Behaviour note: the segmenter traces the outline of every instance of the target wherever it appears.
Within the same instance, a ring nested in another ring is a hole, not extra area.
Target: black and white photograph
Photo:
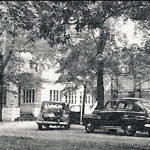
[[[150,1],[1,1],[0,4],[0,150],[150,150]]]

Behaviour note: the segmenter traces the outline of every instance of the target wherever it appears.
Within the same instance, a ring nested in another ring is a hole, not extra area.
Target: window
[[[137,112],[139,112],[143,111],[142,107],[143,107],[139,102],[135,102],[134,105],[133,110]]]
[[[109,110],[113,110],[116,109],[116,101],[110,101],[112,102],[108,102],[105,107],[105,109]]]
[[[119,102],[118,107],[118,109],[124,109],[125,107],[125,103],[123,102]]]
[[[80,104],[82,104],[83,99],[82,92],[80,92]]]
[[[88,95],[88,104],[90,104],[91,98],[90,100],[90,95]]]
[[[23,103],[31,103],[35,102],[35,90],[34,89],[30,89],[28,90],[23,90]]]
[[[127,110],[132,110],[132,104],[128,103],[125,108]]]
[[[124,101],[118,103],[118,108],[116,109],[121,110],[125,110],[129,111],[132,110],[133,106],[130,102]]]
[[[61,101],[62,93],[58,90],[50,90],[50,101]]]
[[[85,98],[85,102],[87,105],[87,95]]]
[[[68,103],[67,98],[67,94],[65,97],[65,102]]]
[[[76,97],[76,92],[71,92],[73,93],[68,93],[70,94],[66,95],[65,100],[67,103],[72,104],[76,104],[76,100],[77,96]]]
[[[50,101],[52,101],[52,90],[50,90]]]
[[[87,94],[85,100],[85,104],[90,104],[92,102],[91,95]],[[80,92],[80,104],[84,103],[83,102],[83,92]]]

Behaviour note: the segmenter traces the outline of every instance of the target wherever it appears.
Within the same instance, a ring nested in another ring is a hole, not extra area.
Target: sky
[[[133,20],[129,19],[125,22],[123,21],[123,17],[120,17],[117,21],[113,19],[111,19],[109,24],[110,24],[111,27],[109,27],[115,29],[116,40],[117,42],[117,46],[121,46],[121,47],[123,46],[122,42],[121,43],[118,39],[120,38],[122,40],[123,38],[123,34],[125,34],[127,38],[127,45],[129,46],[133,44],[136,44],[140,46],[141,48],[143,40],[142,35],[143,37],[143,32],[138,30],[135,30],[135,25],[138,23],[131,21]],[[99,36],[99,30],[95,30],[95,35],[96,37]]]
[[[123,34],[125,34],[127,38],[127,43],[128,45],[135,44],[139,45],[140,47],[142,44],[142,40],[143,32],[138,30],[135,30],[135,27],[136,23],[135,23],[130,19],[126,20],[128,21],[124,23],[123,19],[120,18],[116,23],[115,29],[118,33],[119,36],[123,36]],[[121,46],[122,43],[118,41],[117,44]]]

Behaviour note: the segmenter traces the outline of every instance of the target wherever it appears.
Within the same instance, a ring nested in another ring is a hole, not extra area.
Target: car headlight
[[[37,120],[42,121],[43,119],[42,118],[42,114],[39,114],[37,118]]]

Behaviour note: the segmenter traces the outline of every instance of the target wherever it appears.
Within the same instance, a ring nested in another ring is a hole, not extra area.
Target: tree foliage
[[[68,45],[68,48],[66,48],[65,54],[64,56],[64,51],[63,51],[59,61],[60,65],[60,68],[56,72],[61,74],[57,82],[59,82],[70,85],[71,82],[75,87],[79,87],[85,85],[87,86],[88,84],[92,85],[93,82],[94,84],[93,80],[95,80],[96,69],[95,69],[97,61],[96,58],[97,57],[96,55],[94,39],[92,37],[89,32],[88,32],[83,35],[78,34],[77,38],[81,39],[75,44],[73,43]],[[80,37],[84,37],[83,39]],[[91,89],[91,86],[90,87]]]
[[[2,1],[0,6],[1,18],[0,26],[1,30],[1,37],[3,37],[4,30],[6,31],[7,37],[7,45],[2,38],[0,40],[2,50],[5,44],[6,44],[5,51],[1,68],[1,72],[5,68],[11,58],[13,58],[11,61],[17,60],[16,53],[14,52],[29,52],[36,55],[32,62],[34,64],[40,64],[40,66],[44,68],[44,60],[46,62],[52,59],[51,55],[57,55],[57,59],[60,57],[57,54],[58,50],[57,49],[63,50],[63,46],[66,44],[70,44],[70,48],[64,49],[63,54],[60,55],[64,57],[60,62],[60,71],[66,70],[65,63],[66,61],[69,68],[74,68],[69,70],[67,70],[68,76],[71,76],[69,80],[77,82],[79,75],[81,80],[85,82],[85,76],[87,77],[93,73],[97,72],[97,89],[98,109],[102,108],[104,104],[104,91],[103,78],[106,70],[108,73],[108,69],[104,68],[110,68],[115,74],[119,71],[119,67],[121,63],[128,63],[129,61],[125,62],[125,61],[118,62],[116,58],[124,58],[127,53],[124,50],[124,55],[121,55],[120,52],[117,52],[117,47],[110,49],[106,50],[107,44],[111,37],[110,32],[110,26],[109,22],[111,18],[117,18],[123,14],[125,16],[124,21],[127,21],[128,18],[137,19],[141,18],[143,16],[138,17],[139,7],[141,11],[143,10],[148,10],[150,5],[148,1],[36,1],[38,2],[30,1]],[[93,36],[92,41],[90,37],[91,36],[83,37],[85,39],[81,41],[76,45],[72,45],[71,40],[75,34],[72,34],[70,28],[74,28],[77,32],[82,33],[86,30],[90,32]],[[40,45],[39,39],[44,39],[50,46],[45,44],[44,47]],[[93,44],[96,48],[90,52],[85,51],[87,49],[87,45],[89,45],[89,49]],[[99,33],[98,37],[94,38],[93,34],[96,29]],[[62,75],[61,81],[66,82],[66,77]],[[146,19],[148,19],[150,15],[146,14]],[[146,20],[142,18],[140,22],[140,23]],[[31,43],[38,41],[34,45]],[[95,43],[90,44],[93,40]],[[95,60],[91,58],[95,56]],[[72,64],[68,64],[69,60]],[[21,60],[21,64],[24,62]],[[72,50],[68,52],[71,48]],[[90,54],[92,56],[90,59]]]
[[[149,2],[145,1],[89,1],[75,1],[53,2],[55,1],[50,2],[46,2],[42,1],[44,2],[39,2],[35,4],[36,10],[41,13],[40,14],[40,21],[39,19],[40,25],[39,23],[41,37],[48,38],[49,42],[50,42],[51,46],[55,44],[60,43],[64,44],[70,36],[70,35],[71,34],[66,32],[69,27],[70,26],[74,25],[74,27],[78,32],[82,32],[86,28],[90,29],[91,30],[99,29],[100,34],[98,39],[96,43],[96,51],[98,56],[104,56],[103,55],[105,46],[109,37],[109,27],[107,21],[111,18],[116,18],[124,14],[126,17],[125,21],[127,20],[126,19],[130,17],[134,18],[133,15],[138,13],[139,8],[146,9],[150,8],[149,7]],[[104,89],[103,82],[104,68],[105,68],[104,64],[105,60],[101,57],[97,65],[97,93],[98,105],[98,109],[102,109],[104,102]]]
[[[8,81],[6,82],[12,81],[12,82],[17,84],[17,86],[19,82],[23,84],[24,84],[25,87],[30,86],[31,88],[31,84],[33,84],[40,85],[38,84],[40,83],[36,81],[41,81],[39,76],[37,77],[38,79],[36,80],[34,75],[30,73],[21,72],[20,74],[20,68],[25,66],[24,65],[24,60],[19,58],[18,53],[27,52],[31,51],[30,52],[32,53],[31,48],[33,41],[38,38],[37,33],[38,33],[37,20],[36,21],[37,14],[35,9],[30,1],[4,1],[0,2],[0,20],[1,18],[0,25],[0,30],[1,28],[0,37],[0,53],[1,51],[0,60],[0,92],[0,121],[2,121],[2,103],[3,89],[4,81]],[[29,81],[29,79],[33,81],[28,84],[27,85],[27,81]]]

